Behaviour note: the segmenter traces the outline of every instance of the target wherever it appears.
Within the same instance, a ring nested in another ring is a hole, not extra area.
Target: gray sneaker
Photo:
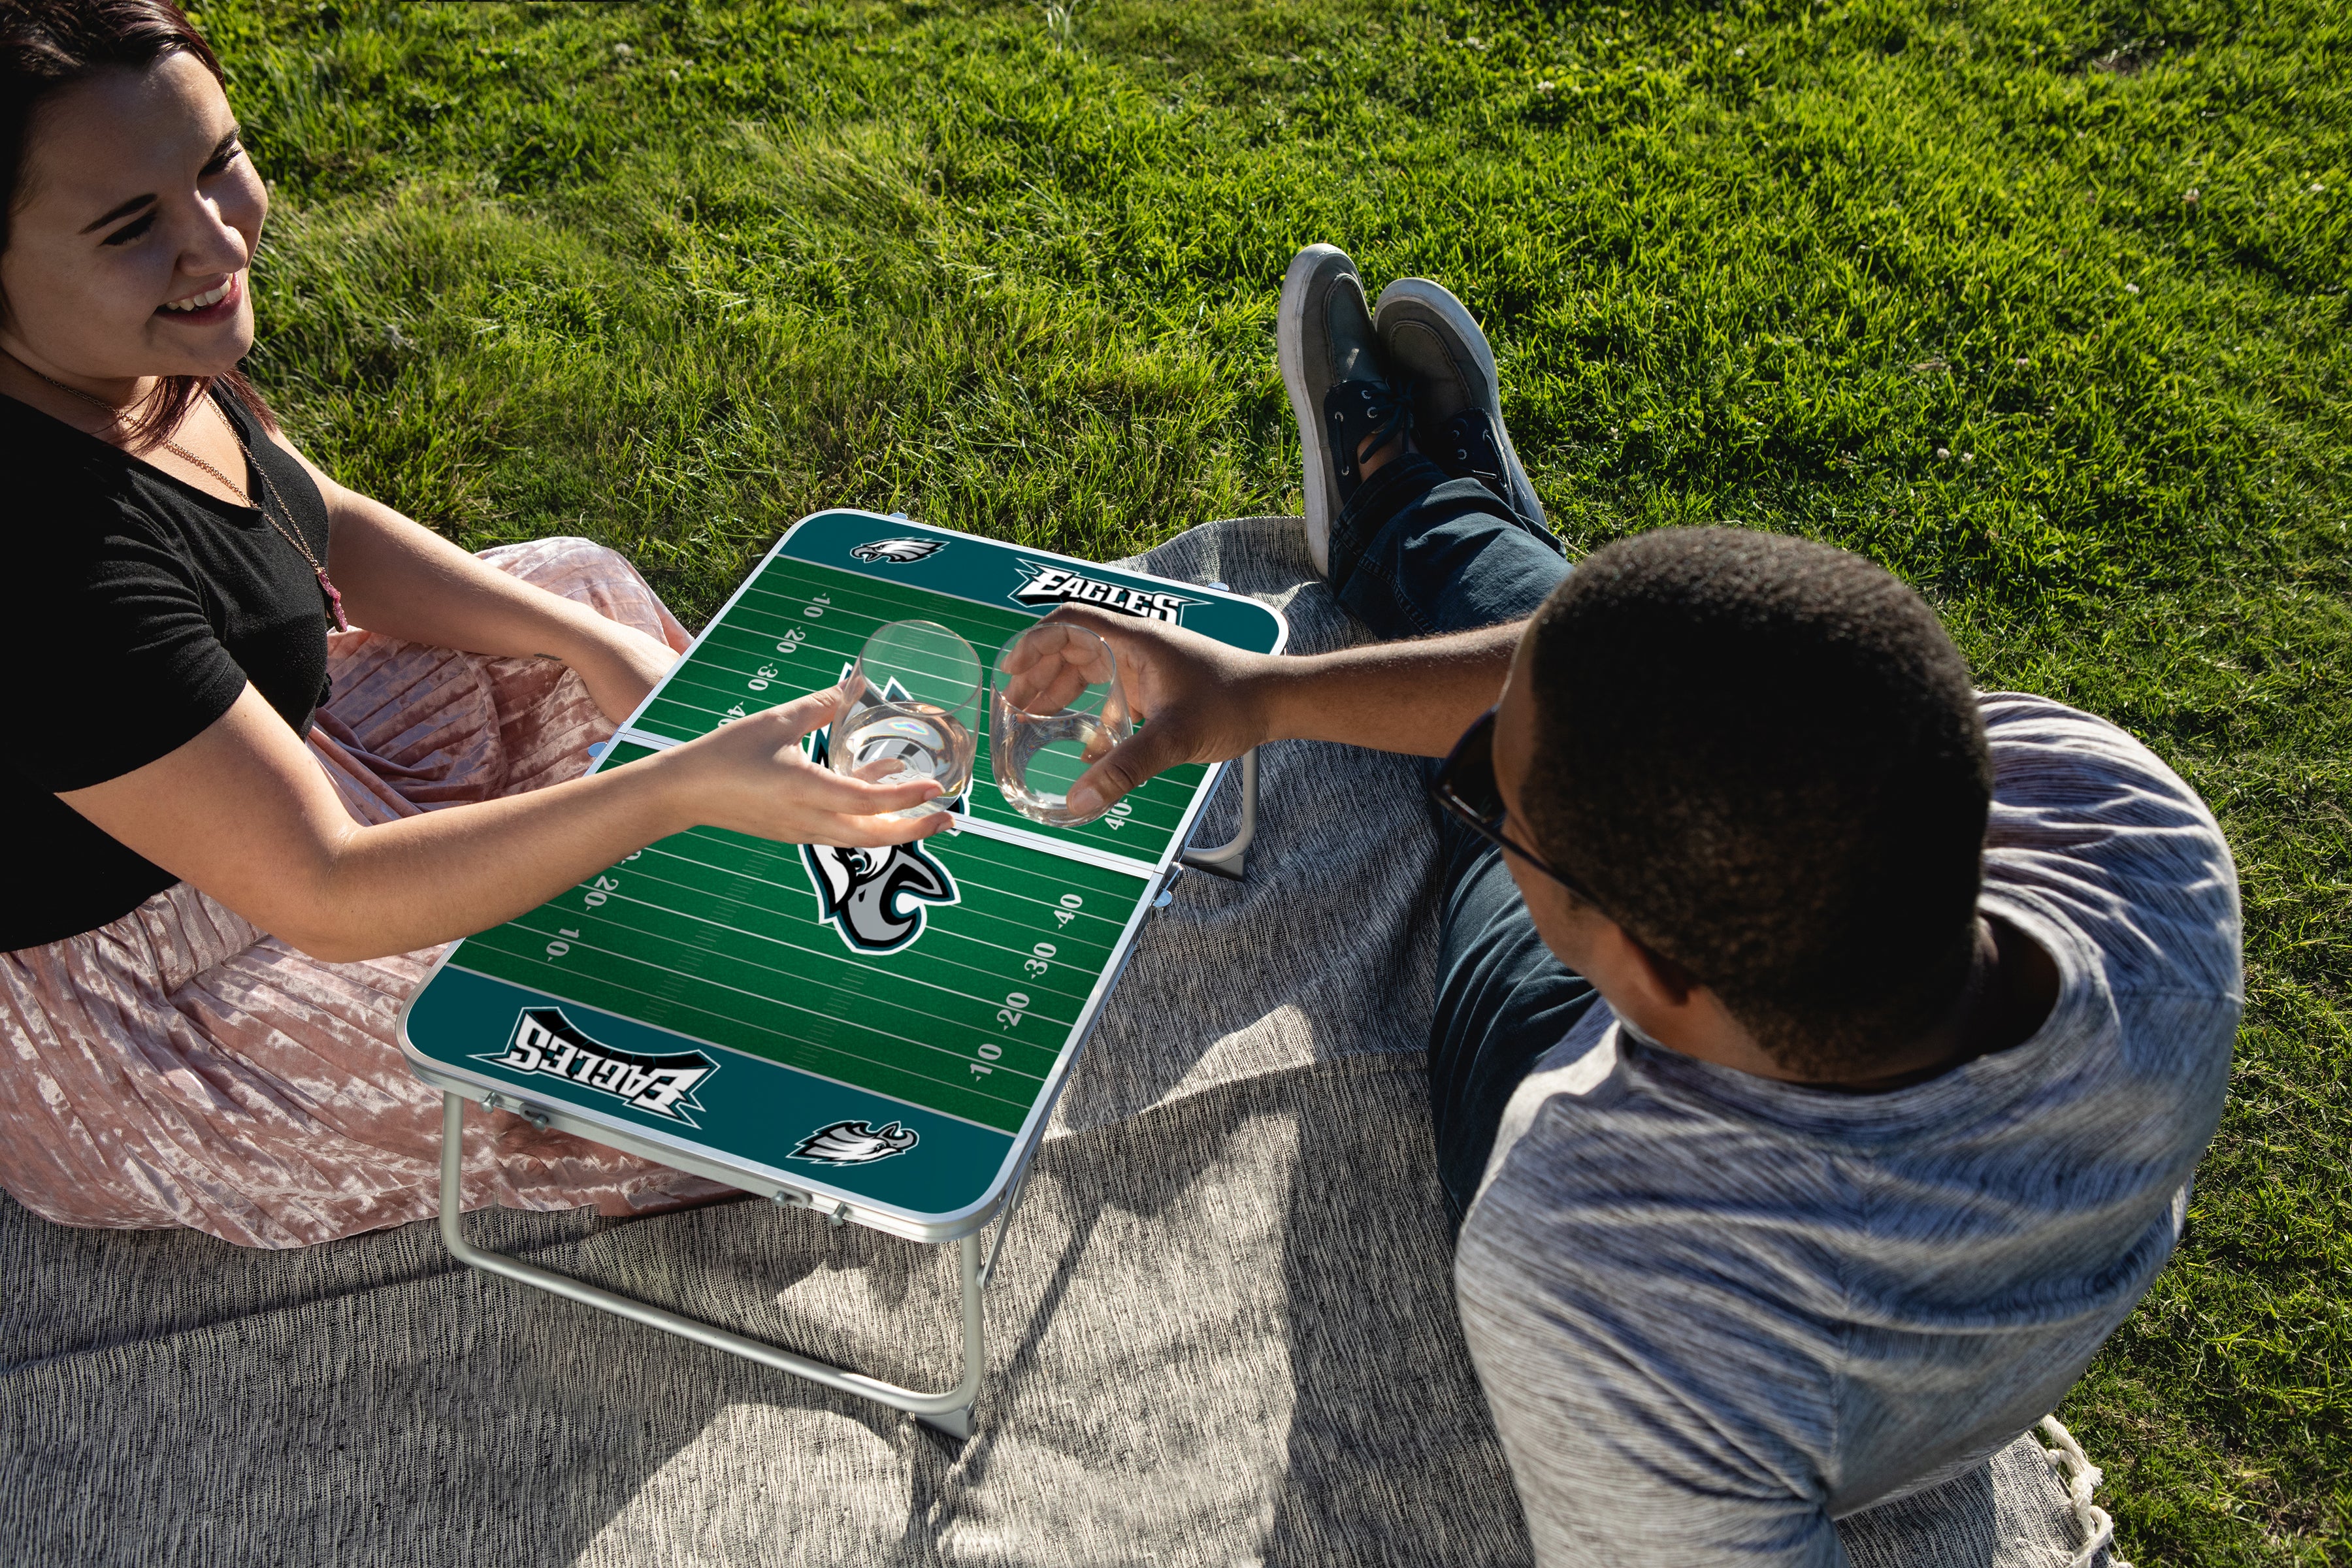
[[[1376,447],[1403,429],[1410,410],[1391,387],[1388,369],[1366,303],[1360,279],[1349,257],[1335,247],[1318,244],[1299,251],[1286,270],[1277,318],[1277,360],[1298,425],[1304,466],[1304,500],[1308,546],[1318,570],[1328,574],[1331,527],[1362,479],[1357,455],[1368,439]]]
[[[1475,478],[1504,501],[1531,531],[1558,549],[1543,510],[1508,438],[1502,416],[1496,363],[1486,339],[1465,305],[1448,290],[1433,281],[1419,278],[1393,280],[1381,294],[1374,320],[1378,337],[1394,371],[1410,386],[1414,446],[1452,478]]]

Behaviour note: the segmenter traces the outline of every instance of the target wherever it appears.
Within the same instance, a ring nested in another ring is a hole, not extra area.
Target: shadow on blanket
[[[9,1466],[0,1519],[7,1560],[27,1563],[1522,1563],[1528,1543],[1456,1323],[1418,1057],[1430,1003],[1429,829],[1407,764],[1332,747],[1270,747],[1260,841],[1245,885],[1190,877],[1153,923],[1063,1104],[989,1300],[990,1363],[976,1439],[956,1447],[894,1414],[452,1266],[428,1224],[289,1254],[247,1253],[194,1234],[70,1232],[0,1203],[0,1415]],[[952,1255],[746,1203],[632,1222],[493,1212],[471,1221],[483,1239],[696,1314],[897,1379],[943,1384],[951,1373]],[[1856,1563],[2040,1566],[2071,1560],[2073,1520],[2036,1445],[2023,1439],[1984,1470],[1843,1528]],[[1301,651],[1347,640],[1348,624],[1309,574],[1294,521],[1243,520],[1187,533],[1147,563],[1171,576],[1223,581],[1285,604]],[[1202,841],[1231,821],[1221,800]]]

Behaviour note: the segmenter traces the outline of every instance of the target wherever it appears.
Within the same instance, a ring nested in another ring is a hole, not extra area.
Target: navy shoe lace
[[[1484,410],[1465,410],[1447,421],[1433,441],[1426,440],[1416,428],[1415,437],[1424,451],[1451,479],[1472,478],[1494,494],[1518,522],[1556,551],[1565,552],[1558,538],[1520,508],[1491,418]]]
[[[1330,443],[1334,474],[1343,503],[1352,496],[1362,479],[1358,453],[1380,450],[1411,427],[1411,386],[1400,392],[1384,382],[1348,381],[1336,384],[1328,390],[1324,401],[1326,439]]]
[[[1482,410],[1466,410],[1449,420],[1424,449],[1451,478],[1475,478],[1507,505],[1514,505],[1504,461],[1489,419]]]

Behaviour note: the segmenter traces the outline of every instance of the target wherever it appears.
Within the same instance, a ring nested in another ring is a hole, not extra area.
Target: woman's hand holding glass
[[[661,768],[671,773],[670,787],[692,821],[769,839],[843,847],[879,846],[918,839],[950,825],[945,815],[900,816],[937,799],[940,786],[929,776],[883,784],[854,778],[815,764],[802,750],[803,737],[839,717],[840,691],[829,689],[735,721],[695,741],[631,766]]]

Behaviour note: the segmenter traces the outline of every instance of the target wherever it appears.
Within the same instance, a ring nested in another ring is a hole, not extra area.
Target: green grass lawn
[[[2202,1172],[2187,1245],[2060,1412],[2105,1467],[2126,1554],[2146,1565],[2352,1562],[2352,1206],[2345,1079],[2352,956],[2352,621],[2346,560],[2352,22],[2328,0],[1885,0],[1738,6],[1317,3],[505,5],[236,3],[203,8],[276,207],[260,279],[259,377],[314,457],[467,545],[576,531],[626,550],[690,621],[708,612],[785,524],[824,505],[853,503],[1097,557],[1134,551],[1208,518],[1297,509],[1298,452],[1272,351],[1281,268],[1303,242],[1342,243],[1375,286],[1407,272],[1443,279],[1482,314],[1501,357],[1513,434],[1573,548],[1669,522],[1717,521],[1809,533],[1871,554],[1931,595],[1987,685],[2042,691],[2115,718],[2152,744],[2213,804],[2238,854],[2248,917],[2249,1009],[2223,1131]]]

